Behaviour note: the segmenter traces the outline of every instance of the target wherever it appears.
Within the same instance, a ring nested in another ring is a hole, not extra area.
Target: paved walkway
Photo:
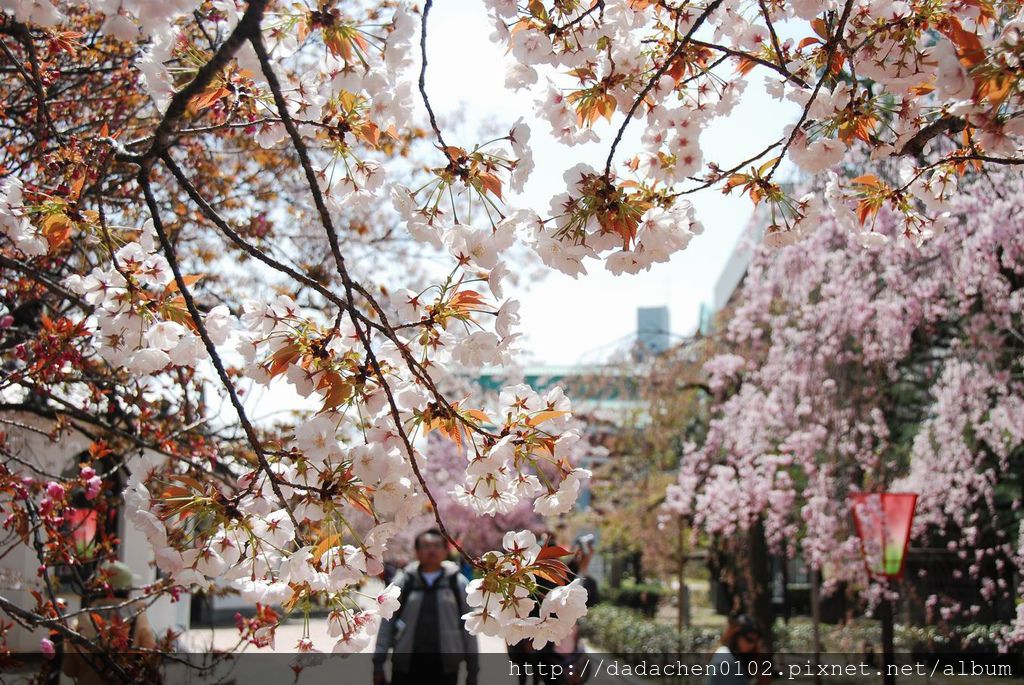
[[[334,656],[318,667],[314,656],[296,681],[291,666],[304,656],[293,654],[295,647],[303,632],[302,621],[285,621],[278,627],[274,649],[256,650],[250,647],[244,653],[258,656],[240,658],[232,668],[231,676],[235,683],[297,683],[301,685],[336,685],[340,682],[356,685],[372,683],[372,664],[367,655],[373,651],[373,644],[361,655],[343,659]],[[487,636],[478,636],[478,644],[481,655],[480,685],[495,683],[519,683],[507,658],[504,640]],[[235,650],[238,643],[238,630],[232,626],[192,630],[184,638],[194,651]],[[326,617],[310,618],[309,634],[316,648],[329,653],[334,641],[328,636]],[[595,684],[621,684],[631,681],[604,674],[589,681]],[[595,668],[598,657],[590,669]]]
[[[202,628],[189,631],[183,640],[191,651],[232,650],[238,645],[239,633],[235,626],[219,626],[212,629]],[[294,653],[299,640],[303,635],[303,622],[299,620],[287,620],[277,628],[274,648],[257,650],[250,648],[261,653]],[[337,639],[328,636],[326,617],[316,617],[309,620],[309,635],[316,649],[329,653]],[[483,653],[506,653],[504,640],[488,636],[478,636],[479,650]],[[372,643],[364,652],[373,653]]]
[[[372,662],[367,656],[373,652],[373,643],[362,654],[343,659],[332,657],[323,664],[316,664],[316,656],[294,654],[298,641],[303,635],[303,621],[290,619],[278,626],[274,647],[260,650],[247,646],[243,655],[231,668],[231,677],[237,683],[286,683],[297,682],[301,685],[335,685],[339,682],[356,685],[372,683]],[[478,646],[482,656],[479,683],[484,684],[509,681],[508,663],[504,656],[507,652],[503,639],[479,635]],[[231,651],[238,649],[238,630],[233,626],[222,626],[189,631],[182,641],[194,652]],[[309,619],[309,635],[316,648],[329,654],[335,640],[328,635],[326,617],[317,617]],[[292,669],[298,658],[307,658],[309,663],[296,682]]]

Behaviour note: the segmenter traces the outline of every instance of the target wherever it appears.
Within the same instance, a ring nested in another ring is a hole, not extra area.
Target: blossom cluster
[[[396,309],[411,320],[396,326],[407,339],[381,342],[371,362],[352,322],[337,329],[317,325],[313,316],[284,295],[269,303],[245,302],[239,319],[205,317],[206,331],[217,331],[216,345],[232,339],[248,379],[267,386],[280,377],[302,397],[317,398],[322,411],[296,424],[287,448],[268,455],[268,470],[243,474],[236,494],[202,482],[175,464],[133,463],[128,506],[134,522],[153,544],[159,568],[182,587],[207,586],[215,580],[233,583],[248,602],[306,608],[317,598],[332,607],[330,626],[338,651],[359,651],[375,633],[390,589],[368,608],[359,588],[367,577],[380,574],[388,542],[425,509],[424,489],[414,468],[424,457],[405,431],[439,432],[470,447],[471,459],[464,463],[465,483],[457,488],[455,499],[485,516],[505,513],[525,498],[539,514],[552,515],[569,511],[590,473],[569,463],[568,451],[580,438],[569,426],[570,404],[557,387],[542,397],[523,384],[503,389],[497,405],[502,421],[497,426],[480,410],[445,406],[429,385],[440,379],[410,379],[406,354],[418,358],[429,346],[438,360],[449,348],[452,359],[464,358],[487,346],[463,326],[486,308],[480,294],[455,286],[440,291],[435,301],[399,292]],[[152,323],[141,336],[132,332],[133,318],[122,319],[115,308],[97,340],[99,353],[109,354],[108,338],[140,342],[116,350],[132,361],[138,354],[155,355],[154,340],[164,346],[166,322]],[[74,283],[84,294],[103,293],[97,303],[124,301],[125,288],[105,272]],[[182,517],[208,521],[200,530],[191,530],[189,545],[181,546],[176,521]],[[127,265],[131,274],[159,272],[159,255],[151,254],[146,268]],[[493,313],[499,329],[511,327],[501,308]],[[148,374],[178,362],[172,353]],[[141,244],[118,251],[131,255]]]
[[[592,476],[589,470],[570,464],[569,455],[571,449],[580,439],[580,434],[567,428],[570,414],[569,402],[558,386],[542,398],[525,384],[504,388],[499,395],[499,414],[504,419],[499,438],[487,448],[475,452],[467,465],[465,482],[452,492],[456,501],[484,515],[506,514],[524,499],[533,500],[533,510],[544,517],[567,513],[576,501],[583,485]],[[541,466],[545,464],[555,467],[559,477],[557,486]]]
[[[508,45],[508,87],[536,91],[539,113],[565,145],[599,141],[600,122],[623,113],[605,168],[591,175],[601,181],[580,189],[579,172],[567,173],[568,198],[556,195],[545,218],[506,205],[533,171],[529,123],[520,118],[505,137],[472,148],[446,144],[433,120],[445,163],[430,170],[428,183],[410,192],[381,151],[385,140],[413,127],[416,18],[412,8],[400,3],[385,24],[368,7],[334,8],[273,7],[263,21],[275,65],[303,67],[283,72],[290,85],[282,94],[303,135],[330,154],[322,160],[321,178],[334,209],[370,204],[389,188],[412,236],[462,255],[467,230],[481,260],[490,262],[511,244],[508,220],[549,265],[577,276],[585,258],[604,259],[612,271],[635,273],[686,247],[693,222],[688,206],[672,213],[688,183],[743,189],[755,203],[769,202],[780,242],[801,237],[814,222],[819,203],[793,197],[772,179],[782,155],[814,175],[839,167],[850,145],[870,142],[875,158],[914,153],[945,131],[970,131],[967,145],[942,151],[932,164],[907,163],[904,184],[897,186],[842,177],[827,199],[834,210],[843,206],[857,215],[855,230],[879,238],[869,220],[884,203],[903,214],[904,233],[920,240],[936,234],[948,220],[948,201],[966,159],[993,159],[1018,155],[1022,135],[1016,67],[1022,47],[1020,14],[1001,7],[925,11],[912,2],[890,4],[861,0],[774,4],[763,7],[721,0],[672,6],[612,0],[567,6],[492,0],[488,5],[495,29],[492,39]],[[90,4],[107,18],[100,29],[114,39],[151,41],[138,65],[152,97],[165,107],[180,71],[194,71],[196,46],[186,29],[191,3],[95,2]],[[753,69],[765,70],[772,96],[803,108],[800,124],[780,131],[780,139],[750,160],[766,163],[746,169],[705,160],[699,135],[716,118],[728,116],[738,102]],[[262,65],[250,45],[242,45],[235,59],[247,76],[232,75],[259,94],[251,108],[252,129],[262,146],[277,146],[287,135],[258,76]],[[65,19],[58,6],[45,0],[7,3],[16,18],[48,27]],[[613,159],[623,131],[634,120],[641,127],[640,149],[618,166]],[[238,3],[218,0],[210,17],[228,30],[244,16]],[[325,52],[315,63],[298,58],[299,51],[311,36],[318,38]],[[808,30],[805,38],[780,40],[774,26],[787,21]],[[207,94],[212,104],[230,96],[232,89],[221,86]],[[924,212],[905,202],[908,194],[927,205]],[[715,42],[696,39],[697,32],[712,30]],[[647,229],[643,238],[636,229],[642,217]],[[670,213],[647,215],[653,206]]]
[[[874,159],[911,156],[926,150],[935,155],[931,163],[909,162],[901,185],[867,184],[845,177],[828,199],[830,205],[860,212],[854,231],[879,239],[870,219],[883,203],[902,215],[904,234],[921,241],[939,232],[948,219],[949,201],[966,159],[994,161],[1019,158],[1024,130],[1020,116],[1019,64],[1022,46],[1022,16],[1019,6],[1003,2],[959,12],[952,6],[937,8],[914,2],[886,3],[864,0],[758,4],[729,2],[667,4],[609,1],[569,6],[489,0],[496,37],[506,43],[513,58],[506,82],[512,88],[537,90],[537,103],[557,138],[568,145],[597,141],[594,123],[622,111],[643,126],[643,151],[627,162],[642,184],[664,184],[670,197],[706,164],[699,143],[700,132],[717,117],[727,116],[742,95],[750,71],[765,70],[769,94],[803,109],[798,124],[785,128],[777,142],[731,170],[711,161],[699,182],[743,189],[755,203],[768,202],[779,242],[794,241],[807,232],[821,206],[811,197],[795,198],[772,179],[782,155],[806,173],[818,174],[841,167],[848,148],[859,142],[870,143]],[[934,140],[946,132],[963,133],[963,145],[944,150]],[[805,27],[795,38],[780,39],[776,24]],[[738,73],[727,74],[715,67],[732,59]],[[927,205],[923,212],[905,202],[907,193]],[[695,39],[699,29],[713,31],[713,40]]]
[[[565,578],[556,578],[560,571],[545,560],[553,558],[550,550],[556,549],[555,554],[564,554],[566,550],[555,548],[542,549],[532,531],[507,532],[503,541],[503,552],[492,552],[482,557],[488,575],[471,581],[468,587],[467,604],[473,609],[463,616],[470,633],[503,637],[510,646],[528,638],[536,649],[542,648],[547,642],[559,642],[570,634],[579,618],[586,614],[587,593],[578,578],[564,585]],[[532,597],[538,586],[538,576],[548,581],[548,588],[539,603]]]
[[[202,341],[193,328],[167,261],[156,244],[151,223],[141,229],[138,241],[128,242],[113,253],[110,267],[96,267],[87,276],[73,275],[65,279],[65,286],[93,307],[93,315],[87,320],[97,353],[112,366],[123,367],[134,374],[146,376],[174,366],[194,366],[207,356]],[[215,344],[223,344],[232,328],[231,317],[226,305],[217,305],[206,314],[205,324]]]
[[[46,254],[48,246],[45,236],[30,221],[24,214],[23,188],[21,182],[15,177],[9,177],[0,184],[0,229],[17,249],[26,255],[33,256]]]

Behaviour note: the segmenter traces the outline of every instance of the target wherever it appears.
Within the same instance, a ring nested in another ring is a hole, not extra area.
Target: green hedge
[[[628,662],[643,660],[645,656],[678,653],[710,652],[717,648],[721,630],[710,628],[695,628],[677,631],[674,626],[653,620],[635,610],[602,603],[590,609],[580,623],[580,635],[597,649],[621,656]],[[951,633],[932,626],[910,626],[897,624],[894,631],[895,645],[898,651],[924,652],[994,650],[1000,637],[1009,633],[1010,626],[1003,624],[958,626]],[[877,622],[854,621],[844,626],[821,626],[824,651],[858,651],[867,641],[878,648],[880,636]],[[779,620],[774,627],[776,653],[805,653],[812,642],[812,627],[808,621],[785,623]]]
[[[625,656],[712,651],[717,645],[720,636],[719,631],[705,628],[688,629],[680,632],[671,626],[653,621],[635,610],[605,604],[601,604],[590,609],[587,615],[580,621],[580,635],[602,651]]]
[[[641,584],[624,584],[619,588],[602,589],[602,599],[618,606],[637,610],[649,617],[654,617],[662,600],[671,590],[662,585],[653,583],[643,583]]]
[[[1010,626],[1005,624],[974,624],[941,628],[934,626],[919,626],[894,624],[894,645],[897,650],[910,652],[973,651],[997,651],[1002,640],[1010,631]],[[876,622],[856,620],[845,625],[821,626],[821,638],[825,651],[849,652],[862,649],[865,643],[878,647],[880,640],[879,626]],[[780,620],[774,626],[775,645],[778,652],[806,652],[813,641],[812,625],[806,621],[792,622],[788,625]]]

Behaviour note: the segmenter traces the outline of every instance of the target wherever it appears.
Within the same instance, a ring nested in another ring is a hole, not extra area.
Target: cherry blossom
[[[744,194],[768,218],[765,245],[784,246],[776,268],[764,257],[752,274],[772,287],[747,288],[730,336],[753,349],[710,363],[713,393],[741,388],[722,403],[707,444],[689,446],[671,504],[713,532],[737,530],[761,515],[775,545],[802,529],[807,557],[820,567],[826,542],[846,535],[832,491],[846,474],[813,459],[823,449],[878,481],[934,471],[963,512],[980,510],[968,492],[993,488],[971,445],[957,437],[969,428],[1003,466],[1016,440],[1017,383],[996,360],[1022,302],[1010,278],[1020,253],[1011,210],[1019,179],[1003,173],[992,203],[969,203],[993,169],[1020,164],[1022,11],[1015,5],[842,2],[751,3],[723,0],[671,4],[605,0],[595,3],[485,1],[505,70],[493,76],[537,104],[534,112],[498,113],[500,136],[480,141],[445,125],[449,104],[430,99],[436,73],[428,64],[431,4],[290,3],[1,0],[5,46],[17,68],[5,82],[0,228],[5,356],[5,399],[85,429],[95,474],[54,480],[63,492],[81,486],[96,505],[121,495],[128,519],[147,535],[163,577],[154,595],[231,582],[259,611],[238,626],[252,645],[273,645],[277,604],[299,612],[319,601],[330,610],[335,652],[362,650],[393,604],[360,594],[402,529],[427,510],[455,545],[424,472],[431,440],[449,440],[461,462],[444,494],[481,517],[560,515],[571,509],[591,474],[570,457],[580,448],[580,431],[564,393],[511,385],[491,399],[459,383],[458,375],[514,363],[520,306],[503,291],[524,245],[548,267],[581,279],[595,263],[617,274],[639,273],[697,242],[703,226],[688,196],[702,190]],[[583,611],[580,585],[568,581],[562,562],[513,535],[501,549],[466,555],[486,581],[466,619],[473,630],[541,644],[566,636]],[[883,474],[881,455],[893,442],[884,408],[865,388],[887,387],[920,338],[956,315],[966,322],[946,361],[929,371],[930,417],[909,470]],[[766,76],[770,95],[795,104],[800,114],[769,133],[770,144],[729,161],[716,159],[701,141]],[[43,568],[79,563],[59,541],[68,498],[18,467],[4,468],[0,486],[16,495],[17,544],[30,545],[28,530],[48,538]],[[567,149],[585,143],[603,147],[603,160],[587,166],[567,153],[561,183],[541,207],[522,206],[521,192],[536,171],[531,136],[546,126]],[[302,397],[303,408],[277,423],[252,416],[247,400],[281,386]],[[929,490],[921,523],[933,535],[948,514]],[[780,182],[790,163],[818,177],[812,191]],[[840,369],[860,366],[871,384],[852,394]],[[934,274],[908,276],[914,259],[935,259]],[[446,264],[439,275],[416,267],[424,253]],[[748,481],[753,489],[736,507],[720,503]],[[813,306],[775,315],[772,298]],[[36,625],[50,625],[54,599],[43,598]],[[98,474],[127,472],[123,494]],[[1009,540],[987,546],[1005,564],[1011,557]],[[956,523],[966,536],[981,523],[973,513]],[[943,458],[969,476],[941,469]],[[986,351],[970,362],[963,349]]]

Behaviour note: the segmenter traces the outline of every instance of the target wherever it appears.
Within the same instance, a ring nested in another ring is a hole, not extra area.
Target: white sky
[[[521,300],[522,348],[534,362],[550,364],[575,364],[583,358],[593,360],[636,329],[636,307],[669,305],[672,333],[685,334],[696,328],[701,302],[710,302],[713,287],[751,213],[750,200],[711,189],[690,197],[706,230],[668,263],[656,265],[649,272],[615,277],[605,270],[602,262],[587,261],[589,274],[576,280],[553,271],[543,281],[505,293]],[[558,143],[549,135],[550,125],[534,116],[533,97],[508,91],[504,85],[505,63],[502,48],[490,42],[491,27],[482,3],[477,0],[445,0],[434,5],[429,17],[427,90],[434,109],[441,121],[464,114],[465,125],[445,136],[449,144],[472,145],[480,122],[495,122],[503,132],[521,115],[531,126],[531,143],[537,168],[524,193],[514,204],[533,208],[543,215],[551,196],[564,190],[562,171],[581,161],[602,169],[609,145],[622,115],[596,125],[603,143],[569,148]],[[727,168],[752,155],[780,136],[782,127],[797,116],[795,107],[769,98],[756,75],[732,116],[707,128],[701,139],[706,161],[713,160]],[[635,153],[643,121],[633,121],[616,157],[623,160]]]

